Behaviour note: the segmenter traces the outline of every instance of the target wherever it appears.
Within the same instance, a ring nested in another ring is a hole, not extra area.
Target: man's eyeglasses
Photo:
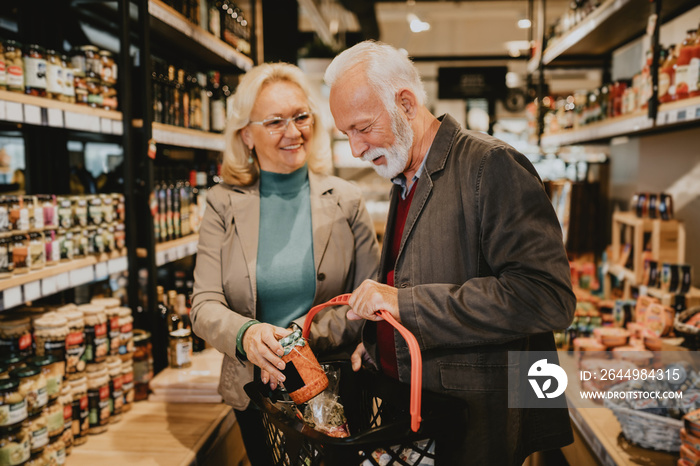
[[[269,134],[273,135],[285,133],[290,122],[293,121],[297,129],[302,130],[306,129],[313,124],[313,115],[307,111],[288,118],[276,117],[265,119],[261,121],[250,121],[249,124],[255,124],[262,125],[264,129],[268,131]]]

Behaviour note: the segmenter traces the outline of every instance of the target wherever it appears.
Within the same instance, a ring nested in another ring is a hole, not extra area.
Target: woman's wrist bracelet
[[[243,339],[245,332],[253,325],[261,323],[256,320],[250,320],[243,324],[243,325],[238,332],[236,339],[236,346],[238,351],[243,357],[247,357],[246,353],[243,347]]]

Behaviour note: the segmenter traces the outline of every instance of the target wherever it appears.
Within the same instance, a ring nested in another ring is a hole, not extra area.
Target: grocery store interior
[[[525,154],[539,173],[560,223],[578,303],[572,325],[554,333],[562,363],[574,372],[604,367],[665,369],[667,351],[693,353],[700,345],[700,92],[700,4],[695,0],[130,0],[3,0],[0,5],[0,406],[0,464],[54,465],[133,464],[249,465],[233,412],[217,392],[223,356],[192,332],[189,314],[200,223],[206,208],[207,189],[219,182],[227,112],[241,76],[258,63],[284,61],[300,66],[324,105],[318,116],[334,129],[323,73],[335,54],[365,39],[377,39],[406,51],[419,70],[433,115],[450,114],[468,130],[490,133]],[[570,379],[567,397],[575,442],[559,451],[533,455],[525,464],[604,464],[693,465],[700,460],[700,367],[687,367],[683,383],[670,388],[689,392],[677,405],[635,410],[622,403],[581,400],[568,394],[582,387]],[[383,239],[392,183],[351,154],[348,138],[335,129],[331,133],[333,173],[360,186],[379,239]],[[593,381],[586,388],[607,391],[610,382]],[[607,361],[585,356],[587,352],[613,354]]]

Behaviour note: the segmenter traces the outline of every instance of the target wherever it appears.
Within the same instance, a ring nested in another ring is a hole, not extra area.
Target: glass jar
[[[86,364],[92,364],[104,362],[108,353],[107,320],[106,313],[104,307],[92,304],[79,305],[79,309],[83,314],[85,326],[86,354]]]
[[[98,47],[90,45],[85,45],[80,47],[81,51],[84,56],[85,62],[85,73],[88,78],[92,77],[99,79],[101,72],[101,63],[99,55],[99,51]]]
[[[5,428],[20,425],[27,417],[27,409],[25,397],[19,388],[20,384],[19,380],[14,378],[0,379],[0,428]]]
[[[20,385],[19,390],[25,397],[27,405],[27,414],[31,416],[42,411],[48,402],[47,385],[46,379],[39,368],[27,365],[26,366],[12,370],[9,377],[19,379]]]
[[[24,367],[26,364],[25,362],[26,358],[20,355],[21,354],[12,353],[3,357],[1,364],[6,367],[8,372],[8,376],[11,371],[18,368]]]
[[[73,204],[73,226],[88,227],[88,216],[87,199],[82,196],[73,196],[71,200]]]
[[[74,69],[71,65],[66,54],[61,56],[62,63],[64,67],[64,76],[63,87],[64,101],[68,103],[75,103],[76,99],[75,94],[75,82]]]
[[[108,307],[106,310],[108,324],[109,344],[109,356],[118,356],[121,343],[120,325],[119,307]]]
[[[86,377],[82,377],[77,379],[69,381],[72,397],[72,422],[73,446],[83,445],[87,440],[87,436],[89,428],[89,421],[88,398],[87,394],[88,386]]]
[[[47,229],[44,233],[44,242],[46,265],[48,266],[57,264],[60,260],[60,246],[59,242],[57,238],[57,231],[54,229]]]
[[[103,220],[104,210],[103,212],[102,198],[97,195],[87,195],[88,220],[88,224],[94,225],[98,225],[102,224]]]
[[[24,72],[25,94],[41,97],[46,97],[47,80],[46,78],[47,68],[47,63],[45,55],[45,49],[37,44],[31,44],[25,47],[23,58],[24,62]]]
[[[4,53],[5,53],[4,44],[2,39],[0,39],[0,90],[7,90],[7,84],[6,63]]]
[[[30,230],[39,231],[43,230],[45,226],[44,222],[43,207],[42,202],[43,195],[33,196],[25,197],[25,203],[28,199],[31,203],[29,210],[31,217],[30,216],[29,228]]]
[[[120,421],[122,417],[122,409],[124,404],[123,381],[121,362],[121,359],[117,357],[110,357],[107,361],[107,368],[110,378],[110,423],[116,423]]]
[[[100,253],[99,248],[104,249],[102,245],[102,239],[100,236],[100,241],[97,241],[98,229],[94,225],[82,230],[82,234],[87,240],[87,248],[86,252],[89,254],[96,254]]]
[[[114,226],[114,242],[116,250],[121,250],[126,247],[125,240],[126,235],[125,234],[125,223],[116,223]]]
[[[14,231],[19,229],[18,225],[20,218],[20,210],[22,206],[20,199],[20,196],[5,196],[8,208],[8,216],[9,230]]]
[[[149,391],[149,383],[153,376],[153,365],[151,339],[150,332],[144,331],[136,328],[133,332],[133,338],[135,349],[133,357],[134,400],[139,401],[147,399]]]
[[[11,355],[17,355],[22,361],[33,354],[32,343],[32,333],[31,320],[27,317],[8,315],[3,315],[0,319],[0,357],[6,358]]]
[[[64,316],[67,320],[68,333],[65,340],[65,372],[68,379],[78,378],[85,371],[86,365],[86,346],[84,330],[84,320],[83,313],[76,307],[64,307],[60,308],[56,311]]]
[[[43,447],[41,450],[35,453],[31,454],[30,458],[25,464],[25,466],[50,466],[49,462],[50,460],[48,454]]]
[[[71,198],[62,196],[57,198],[57,202],[58,206],[57,210],[58,218],[58,226],[64,229],[68,229],[72,228],[74,223],[73,220],[73,206]]]
[[[12,256],[12,240],[10,234],[0,235],[0,278],[8,278],[12,275],[14,267]]]
[[[101,50],[99,53],[101,64],[101,80],[107,84],[112,85],[117,85],[117,66],[112,53],[106,50]]]
[[[131,309],[127,307],[119,307],[119,314],[120,338],[120,344],[118,352],[122,359],[129,359],[133,357],[134,350],[133,331],[133,318]]]
[[[103,216],[103,222],[107,224],[111,224],[115,219],[115,207],[113,203],[111,194],[99,194],[102,202]]]
[[[125,222],[125,199],[124,194],[118,193],[113,193],[112,196],[115,209],[115,213],[116,215],[115,220],[121,222]]]
[[[57,200],[55,195],[42,195],[37,197],[38,201],[41,207],[41,213],[43,216],[43,228],[52,228],[58,226],[58,211]]]
[[[71,261],[74,257],[74,247],[73,232],[69,230],[58,230],[58,235],[57,239],[59,244],[60,256],[60,260],[63,262]]]
[[[103,82],[101,83],[102,107],[106,110],[117,110],[118,106],[117,89],[115,85],[107,84]]]
[[[14,274],[20,274],[27,273],[30,269],[31,263],[29,253],[29,238],[27,234],[21,234],[12,236],[12,253]]]
[[[28,432],[21,423],[14,426],[0,428],[0,457],[6,458],[5,465],[24,465],[30,458],[30,437]]]
[[[45,244],[44,233],[39,231],[34,231],[29,233],[29,244],[30,268],[32,270],[36,270],[44,268],[46,264],[45,255]]]
[[[90,107],[97,108],[103,108],[103,97],[101,87],[101,83],[98,77],[86,77],[87,95],[87,102]]]
[[[73,85],[74,99],[76,104],[88,106],[88,96],[87,79],[84,71],[75,67],[73,70]]]
[[[114,233],[115,230],[114,225],[110,225],[102,229],[102,233],[104,246],[104,253],[110,253],[116,251],[116,245]]]
[[[168,355],[169,367],[177,369],[190,367],[192,362],[192,354],[193,350],[192,343],[191,330],[187,328],[183,328],[172,331],[169,334]]]
[[[34,334],[36,354],[40,356],[48,355],[53,356],[56,361],[65,361],[65,356],[66,338],[69,332],[67,317],[57,312],[49,312],[34,321]]]
[[[41,452],[48,443],[49,438],[48,437],[47,418],[43,410],[29,416],[23,423],[29,434],[30,440],[30,451],[32,455]]]
[[[7,232],[10,230],[9,213],[9,204],[7,196],[0,196],[0,232]]]
[[[7,40],[5,43],[5,56],[7,79],[6,77],[8,91],[24,93],[25,91],[24,64],[22,53],[22,46],[19,42],[12,40]]]
[[[58,398],[50,402],[44,409],[44,414],[46,418],[46,424],[49,438],[54,438],[62,435],[64,427],[64,418],[63,405],[59,398]]]
[[[72,404],[73,399],[70,385],[67,382],[62,388],[59,400],[62,405],[63,419],[63,428],[61,438],[63,440],[66,450],[66,454],[70,454],[72,450],[73,440],[73,435],[72,426],[73,422],[72,417],[73,417]]]
[[[36,367],[40,369],[46,381],[46,385],[47,395],[50,402],[57,399],[63,386],[64,372],[64,364],[63,359],[57,359],[53,356],[47,355],[45,356],[35,356],[27,360],[28,365]]]
[[[83,228],[76,226],[69,232],[72,233],[73,257],[75,259],[87,257],[86,256],[88,253],[89,242],[87,236],[83,234]]]
[[[61,59],[61,55],[55,50],[50,49],[46,51],[46,97],[51,99],[63,101],[64,99],[64,67]]]
[[[15,224],[16,230],[24,231],[29,230],[30,226],[30,212],[31,202],[26,202],[30,198],[23,196],[16,196],[16,203],[13,210],[12,217],[15,218]],[[33,214],[33,210],[31,213]]]
[[[122,408],[122,413],[129,411],[133,407],[134,397],[133,365],[133,360],[129,359],[125,360],[122,360],[121,368],[122,374],[122,388],[124,396],[124,404]]]
[[[89,418],[89,434],[99,434],[105,432],[109,423],[110,409],[110,377],[105,362],[98,364],[89,364],[87,368],[88,394]]]
[[[54,438],[50,438],[50,444],[45,448],[45,452],[49,458],[49,466],[61,466],[65,464],[67,452],[65,443],[61,436],[58,436]]]

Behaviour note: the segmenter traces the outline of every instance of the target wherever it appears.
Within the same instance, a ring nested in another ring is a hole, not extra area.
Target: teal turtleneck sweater
[[[314,259],[308,169],[305,165],[291,174],[283,174],[261,171],[260,178],[260,223],[256,273],[257,277],[258,311],[257,320],[286,328],[292,321],[308,312],[312,305],[315,294],[316,278]]]

